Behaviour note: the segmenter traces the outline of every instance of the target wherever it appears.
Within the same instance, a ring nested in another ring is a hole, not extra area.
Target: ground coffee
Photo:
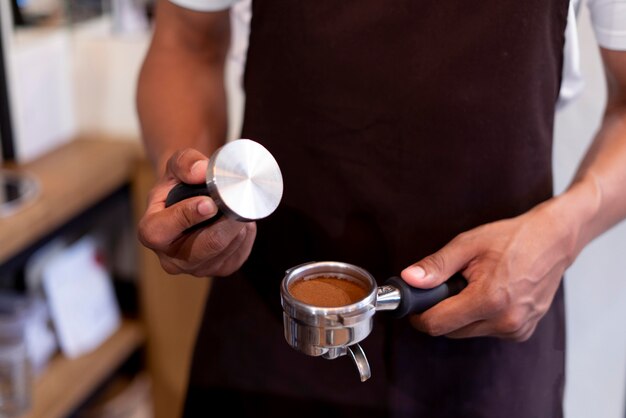
[[[293,297],[302,302],[310,305],[322,307],[337,307],[351,304],[359,301],[367,296],[368,290],[360,284],[354,281],[335,276],[318,276],[311,278],[304,278],[297,280],[290,285],[289,290]]]

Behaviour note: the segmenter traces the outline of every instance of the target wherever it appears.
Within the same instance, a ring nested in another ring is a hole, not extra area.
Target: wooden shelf
[[[74,140],[31,163],[6,168],[34,176],[39,183],[39,195],[16,213],[0,219],[0,265],[27,247],[108,195],[124,184],[130,181],[135,171],[136,163],[142,151],[138,141],[84,138]]]
[[[32,409],[20,418],[65,418],[70,414],[112,374],[129,356],[145,342],[145,334],[143,328],[139,322],[131,320],[125,320],[115,334],[94,351],[75,359],[69,359],[59,355],[54,358],[36,380],[34,389]]]
[[[14,213],[0,219],[0,265],[18,257],[32,246],[109,196],[126,184],[133,184],[138,164],[144,152],[138,140],[90,136],[77,138],[28,164],[9,165],[1,168],[28,174],[37,181],[39,190],[37,196]],[[144,329],[140,320],[124,320],[116,333],[94,351],[75,359],[70,359],[60,355],[54,357],[34,382],[33,400],[31,410],[20,418],[66,418],[88,399],[137,349],[145,345],[146,338]]]

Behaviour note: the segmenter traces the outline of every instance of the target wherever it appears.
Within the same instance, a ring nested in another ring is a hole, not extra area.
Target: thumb
[[[401,277],[411,286],[426,289],[435,287],[446,281],[454,274],[465,268],[468,264],[476,255],[476,249],[474,245],[469,245],[466,241],[461,239],[457,236],[440,250],[426,257],[414,264],[404,269],[401,273]]]
[[[188,148],[181,151],[178,151],[171,156],[167,162],[167,173],[170,177],[189,184],[200,184],[206,181],[206,172],[208,165],[208,159],[200,152],[194,149]]]

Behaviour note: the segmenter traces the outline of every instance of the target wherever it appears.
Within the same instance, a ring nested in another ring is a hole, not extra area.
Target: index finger
[[[414,315],[411,319],[411,323],[419,330],[434,336],[438,336],[447,334],[464,327],[472,323],[489,318],[501,309],[497,304],[490,301],[494,298],[487,298],[480,283],[469,281],[468,286],[458,294],[442,301],[436,305],[421,314]]]
[[[167,208],[159,210],[159,203],[154,203],[142,218],[139,223],[138,231],[140,242],[149,247],[160,250],[165,250],[177,239],[185,233],[189,228],[215,216],[217,212],[217,208],[214,202],[208,197],[194,197]]]

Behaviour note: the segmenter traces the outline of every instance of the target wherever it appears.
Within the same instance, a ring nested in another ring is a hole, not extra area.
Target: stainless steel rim
[[[329,261],[323,261],[319,262],[311,262],[300,265],[288,270],[281,284],[281,294],[283,301],[283,307],[287,313],[295,317],[299,317],[298,313],[305,313],[309,316],[324,318],[331,318],[341,316],[345,320],[352,314],[359,315],[369,310],[373,310],[373,306],[376,297],[377,285],[372,275],[364,269],[355,265],[341,262]],[[337,307],[318,307],[306,304],[298,300],[292,296],[289,290],[289,285],[295,280],[305,277],[317,276],[324,274],[333,274],[347,276],[359,279],[368,285],[369,291],[366,297],[355,303],[348,305]]]

